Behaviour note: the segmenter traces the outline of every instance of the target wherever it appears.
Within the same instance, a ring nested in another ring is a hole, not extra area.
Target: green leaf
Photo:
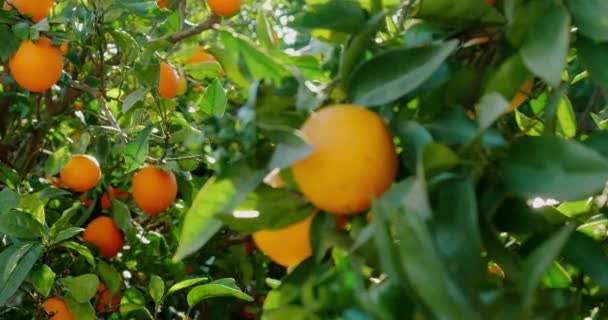
[[[504,176],[511,190],[528,198],[538,197],[558,199],[562,201],[579,200],[587,197],[602,190],[608,178],[608,160],[593,150],[577,142],[550,136],[530,137],[519,140],[511,146],[505,164]]]
[[[95,320],[96,318],[95,311],[92,306],[90,301],[79,302],[73,297],[68,293],[65,297],[65,301],[70,311],[75,319],[82,320]]]
[[[523,60],[528,69],[553,87],[557,88],[561,81],[561,75],[566,65],[566,59],[568,54],[569,44],[569,39],[570,17],[565,7],[556,4],[548,8],[530,27],[520,51]]]
[[[69,162],[71,158],[71,154],[68,147],[66,146],[56,150],[46,161],[44,166],[46,176],[52,176],[60,172],[61,169]]]
[[[227,173],[225,177],[218,177],[210,178],[202,189],[200,190],[185,217],[179,245],[173,260],[180,260],[196,251],[201,247],[214,235],[219,231],[222,226],[221,222],[214,217],[218,214],[233,211],[246,197],[251,192],[262,182],[267,173],[266,169],[255,171],[242,164],[234,167],[231,172]]]
[[[578,29],[579,32],[588,37],[600,41],[608,41],[608,3],[603,0],[570,0],[568,3],[568,8]]]
[[[219,80],[215,79],[206,89],[203,95],[201,105],[201,109],[207,114],[219,117],[223,116],[225,112],[227,104],[227,98],[226,93]]]
[[[483,96],[482,97],[479,103],[476,107],[477,118],[477,122],[480,128],[480,132],[492,126],[495,121],[502,115],[508,111],[509,107],[509,103],[501,94],[497,93],[491,93]]]
[[[112,215],[117,226],[125,233],[126,233],[133,228],[131,218],[130,211],[127,205],[118,199],[114,198],[112,201]]]
[[[389,103],[409,93],[417,88],[433,75],[433,74],[456,48],[458,44],[456,40],[435,44],[424,47],[397,49],[393,49],[380,54],[359,66],[354,72],[350,81],[351,85],[348,89],[350,99],[359,105],[371,106]]]
[[[148,126],[138,135],[136,139],[128,143],[125,150],[124,157],[126,164],[126,173],[130,172],[135,170],[144,164],[146,159],[148,155],[149,148],[149,144],[148,139],[152,131],[153,126]]]
[[[71,154],[85,154],[88,146],[90,142],[90,138],[91,138],[88,132],[85,132],[80,136],[81,137],[77,140],[71,145],[70,150]]]
[[[184,68],[184,72],[188,74],[192,78],[199,81],[204,81],[210,79],[215,79],[218,75],[222,69],[222,67],[219,63],[214,61],[198,63],[192,63],[186,64]]]
[[[140,49],[136,41],[133,36],[122,30],[118,30],[109,28],[105,30],[111,34],[116,44],[120,50],[120,55],[122,64],[129,65],[134,62],[137,57],[140,53]],[[123,113],[125,113],[124,106],[123,107]]]
[[[256,21],[256,35],[260,45],[266,50],[270,50],[274,48],[273,39],[273,32],[269,20],[268,20],[264,11],[262,8],[258,8],[257,12]]]
[[[0,193],[0,215],[6,213],[12,209],[16,208],[19,198],[18,199],[18,194],[16,193],[11,189],[7,187],[4,187]]]
[[[19,209],[12,209],[6,213],[0,215],[0,232],[9,236],[25,239],[36,239],[44,236],[45,234],[43,226],[28,213]]]
[[[483,1],[475,0],[461,0],[457,1],[445,0],[434,0],[432,1],[422,1],[418,10],[416,17],[426,21],[430,21],[452,28],[462,28],[480,23],[487,24],[501,24],[505,22],[504,18],[497,9]]]
[[[578,50],[578,56],[580,59],[582,64],[589,73],[592,79],[598,84],[608,89],[608,64],[605,63],[605,57],[608,56],[608,43],[604,42],[594,42],[593,40],[580,36],[577,39],[576,43]]]
[[[208,278],[196,278],[194,279],[190,279],[179,282],[173,285],[168,291],[166,295],[167,296],[168,296],[178,291],[192,286],[197,284],[208,280]]]
[[[499,93],[506,99],[510,101],[520,90],[520,89],[531,76],[525,66],[521,55],[517,54],[512,56],[500,65],[498,69],[490,78],[484,92],[488,94],[495,92]]]
[[[34,287],[44,298],[48,297],[54,285],[55,278],[55,274],[49,266],[45,264],[41,264],[33,269],[30,276],[32,283]]]
[[[165,285],[163,279],[156,275],[152,275],[150,280],[149,289],[150,296],[151,296],[156,304],[160,304],[164,295],[165,291]]]
[[[577,121],[576,116],[571,103],[569,99],[566,95],[563,95],[559,102],[557,113],[557,117],[558,123],[557,131],[563,136],[569,138],[575,138],[577,131]]]
[[[311,5],[309,10],[301,12],[290,24],[291,27],[298,30],[308,31],[319,30],[334,31],[342,33],[353,34],[357,33],[361,29],[365,22],[365,14],[360,5],[357,1],[347,1],[333,0],[322,3]]]
[[[422,161],[424,172],[427,177],[449,170],[459,164],[461,160],[456,153],[446,146],[438,143],[427,143],[422,148],[422,153],[420,153]]]
[[[112,293],[119,293],[121,286],[121,276],[113,265],[100,260],[97,265],[97,271],[102,281],[107,289]]]
[[[39,243],[33,242],[24,242],[15,244],[3,250],[0,254],[0,305],[3,305],[16,292],[30,272],[35,263],[39,258],[42,251],[42,247]]]
[[[394,129],[394,131],[401,141],[406,152],[401,153],[402,162],[406,165],[409,171],[415,172],[419,157],[422,152],[424,146],[429,143],[433,142],[433,138],[429,131],[420,124],[420,123],[412,121],[404,121],[399,124],[399,126]]]
[[[141,87],[132,92],[124,99],[121,110],[123,114],[126,114],[135,104],[143,99],[150,90],[150,88],[142,87]]]
[[[0,40],[2,38],[3,44],[0,48],[0,61],[6,62],[12,55],[16,52],[20,45],[20,41],[13,33],[9,25],[5,24],[0,24]]]
[[[556,232],[548,239],[540,245],[527,257],[522,270],[522,277],[520,281],[520,285],[522,290],[522,301],[524,308],[528,308],[532,305],[534,294],[546,270],[550,267],[552,263],[557,257],[569,238],[575,227],[571,225],[566,225]]]
[[[571,277],[561,264],[554,260],[549,269],[543,276],[542,281],[543,286],[547,288],[558,289],[567,289],[570,285],[572,281]]]
[[[84,230],[83,228],[75,227],[68,227],[68,228],[61,230],[53,240],[51,243],[52,244],[60,243],[61,242],[71,238],[83,232]]]
[[[95,260],[89,249],[85,246],[72,241],[68,241],[66,242],[62,242],[57,246],[62,247],[73,250],[78,253],[93,267],[95,267]]]
[[[606,273],[606,269],[608,266],[608,256],[606,256],[601,245],[591,238],[579,232],[575,232],[574,231],[565,245],[562,254],[569,263],[581,269],[584,273],[590,277],[593,282],[604,289],[608,289],[608,273]]]
[[[195,287],[188,293],[187,298],[188,304],[192,309],[197,304],[209,298],[218,297],[235,297],[235,298],[247,301],[253,301],[254,299],[250,296],[244,293],[237,287],[234,279],[220,279],[207,284]]]
[[[73,297],[75,301],[80,303],[84,303],[88,301],[93,298],[97,291],[99,284],[99,278],[94,274],[85,274],[69,279],[62,279],[61,281],[66,288],[69,294]]]
[[[23,210],[30,214],[32,218],[34,218],[39,224],[44,226],[46,225],[45,208],[46,203],[40,200],[37,193],[30,193],[32,194],[23,195],[19,198],[18,207]]]
[[[61,216],[51,227],[49,232],[49,236],[51,240],[55,240],[60,232],[70,226],[70,220],[75,214],[79,212],[82,205],[80,201],[76,201],[72,206],[64,211]]]
[[[281,141],[276,147],[274,152],[268,165],[268,169],[272,170],[275,169],[284,169],[290,166],[294,163],[310,155],[313,151],[313,147],[306,142],[297,131],[281,131]]]
[[[146,302],[145,297],[143,293],[134,287],[130,287],[125,291],[120,303],[120,312],[123,318],[129,318],[126,316],[133,312],[145,309]]]

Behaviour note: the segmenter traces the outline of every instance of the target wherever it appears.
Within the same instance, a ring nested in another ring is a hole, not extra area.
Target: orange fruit
[[[397,174],[398,159],[391,135],[381,117],[369,110],[351,105],[335,105],[324,108],[310,116],[301,129],[304,136],[314,149],[313,153],[306,158],[296,162],[293,166],[294,177],[303,194],[317,207],[335,214],[351,214],[360,213],[370,208],[372,200],[383,194],[391,185]]]
[[[116,256],[121,250],[124,244],[124,236],[121,230],[117,226],[112,218],[105,216],[101,216],[91,221],[86,227],[83,234],[83,238],[85,242],[89,242],[95,244],[99,249],[102,256],[107,259],[110,259]]]
[[[6,3],[11,3],[21,14],[26,15],[32,16],[32,20],[36,23],[47,17],[54,3],[54,0],[6,0],[5,4],[4,8],[11,8]]]
[[[168,1],[169,0],[157,0],[157,6],[162,9],[165,9],[167,7]]]
[[[310,240],[310,226],[315,215],[314,213],[305,219],[282,229],[276,230],[264,230],[253,233],[252,237],[258,249],[276,263],[288,268],[295,267],[307,258],[311,256],[312,252]]]
[[[505,274],[501,267],[497,264],[496,263],[492,263],[489,267],[488,265],[488,273],[491,274],[492,274],[501,278],[505,278]]]
[[[68,44],[69,43],[66,42],[62,43],[59,47],[59,48],[62,54],[66,54],[68,52],[69,48]]]
[[[161,97],[169,99],[173,98],[177,95],[179,83],[179,77],[174,67],[167,63],[161,61],[160,66],[160,74],[158,86],[158,90]]]
[[[223,16],[230,16],[238,12],[242,4],[242,0],[207,0],[208,5],[212,12],[218,15]]]
[[[531,79],[527,81],[526,81],[520,89],[519,91],[514,97],[511,102],[510,109],[512,111],[516,109],[522,105],[527,101],[529,97],[532,93],[534,85],[534,81],[535,80]]]
[[[123,199],[127,199],[129,195],[129,193],[114,188],[110,186],[106,192],[102,195],[101,200],[100,199],[101,203],[102,210],[106,210],[110,208],[111,206],[111,199],[109,195],[110,194],[115,198]]]
[[[106,312],[111,313],[117,311],[120,305],[121,300],[121,296],[117,294],[113,294],[109,289],[106,289],[105,283],[100,283],[97,292],[98,292],[94,298],[96,306],[96,310],[99,312]]]
[[[133,197],[137,205],[145,212],[152,215],[158,214],[167,209],[172,204],[176,197],[178,191],[176,178],[172,172],[168,172],[154,166],[149,166],[142,169],[133,176],[132,183],[132,191]]]
[[[31,92],[42,92],[47,90],[53,86],[60,78],[64,65],[62,54],[59,48],[53,46],[47,38],[40,37],[36,43],[29,40],[22,41],[19,48],[11,58],[9,62],[10,72],[20,86]]]
[[[179,76],[178,84],[177,95],[183,95],[187,90],[188,86],[186,77],[182,75]]]
[[[193,53],[185,62],[187,64],[203,63],[208,62],[214,62],[216,61],[215,57],[210,54],[204,50],[202,46],[198,45]]]
[[[53,316],[50,316],[49,320],[75,320],[75,318],[72,314],[65,302],[61,298],[53,297],[46,300],[42,303],[42,307],[46,313]]]
[[[93,205],[93,199],[88,198],[88,197],[87,193],[83,193],[79,198],[85,208],[88,209]]]
[[[88,191],[96,186],[101,176],[101,171],[99,163],[93,156],[87,155],[73,155],[69,162],[60,172],[60,177],[63,185],[77,192],[84,192]]]

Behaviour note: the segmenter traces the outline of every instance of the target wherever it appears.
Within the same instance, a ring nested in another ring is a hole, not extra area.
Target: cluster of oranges
[[[301,128],[302,133],[307,141],[314,149],[311,155],[295,163],[292,167],[295,180],[304,196],[319,209],[337,215],[342,218],[346,215],[363,213],[370,209],[373,199],[380,197],[392,184],[397,175],[398,160],[392,136],[382,118],[370,110],[351,105],[335,105],[324,108],[310,116]],[[278,264],[291,268],[311,256],[310,235],[310,228],[314,213],[308,218],[286,228],[278,230],[265,230],[254,233],[253,238],[258,248]]]
[[[102,283],[100,283],[97,290],[97,293],[94,297],[97,312],[113,312],[117,311],[121,300],[121,296],[113,293]],[[51,297],[42,303],[42,309],[50,316],[49,320],[76,320],[76,319],[63,299],[56,297]]]

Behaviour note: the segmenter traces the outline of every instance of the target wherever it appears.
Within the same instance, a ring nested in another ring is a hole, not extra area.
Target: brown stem
[[[214,25],[220,22],[220,17],[216,15],[211,15],[204,21],[200,23],[192,28],[179,31],[162,39],[171,43],[176,43],[183,40],[188,38],[199,34],[207,30],[212,29]]]

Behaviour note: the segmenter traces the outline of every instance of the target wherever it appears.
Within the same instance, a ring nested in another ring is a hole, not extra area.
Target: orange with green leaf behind
[[[100,179],[101,175],[101,171],[99,163],[93,156],[87,155],[74,155],[70,160],[66,166],[64,166],[60,173],[60,178],[63,185],[77,192],[85,192],[95,187]]]
[[[382,118],[372,111],[354,105],[334,105],[322,109],[312,114],[300,129],[307,141],[315,149],[311,155],[293,164],[293,173],[296,181],[302,192],[316,207],[335,214],[358,214],[370,208],[372,200],[382,195],[391,185],[396,177],[398,161],[392,137]]]
[[[276,230],[264,230],[253,233],[252,236],[257,247],[274,262],[288,268],[294,267],[312,255],[310,236],[310,230],[313,219],[316,214],[315,212],[305,219],[282,229]]]
[[[162,9],[165,9],[167,7],[168,1],[169,0],[157,0],[157,6]]]
[[[129,197],[129,193],[112,187],[113,186],[110,186],[107,191],[103,194],[100,201],[102,210],[106,210],[110,208],[111,206],[111,196],[115,198],[122,199],[126,199]]]
[[[530,79],[524,83],[520,89],[511,101],[510,108],[511,111],[517,109],[527,101],[532,93],[532,91],[534,87],[534,79]]]
[[[64,65],[62,53],[59,48],[51,44],[50,40],[41,36],[35,43],[31,41],[27,40],[22,41],[18,49],[9,61],[10,73],[18,84],[25,89],[31,92],[42,92],[48,90],[60,79]]]
[[[42,308],[46,313],[50,315],[49,320],[75,320],[75,318],[68,307],[66,303],[61,299],[57,297],[53,297],[46,300],[41,304]]]
[[[178,91],[179,83],[179,77],[175,68],[171,65],[165,62],[160,62],[160,71],[158,87],[158,91],[161,97],[169,99],[173,98],[177,95]]]
[[[200,63],[217,62],[219,63],[215,57],[206,51],[205,50],[202,45],[199,45],[195,47],[194,51],[190,57],[183,63],[188,64],[195,64]],[[225,74],[223,68],[219,70],[218,76],[222,76]]]
[[[133,175],[132,182],[132,195],[137,205],[145,212],[152,215],[158,214],[169,208],[176,198],[178,189],[175,176],[172,172],[166,171],[152,165],[143,168]]]
[[[11,8],[11,5],[15,7],[21,14],[31,16],[33,21],[36,23],[47,17],[55,1],[53,0],[6,0],[3,9],[7,10]]]
[[[218,15],[223,16],[229,16],[233,15],[238,12],[242,4],[242,0],[207,0],[207,3],[212,12]]]
[[[101,216],[91,221],[85,228],[83,235],[83,241],[91,243],[98,247],[102,256],[108,260],[116,256],[121,251],[124,244],[124,236],[122,232],[118,227],[112,218],[105,216]]]

